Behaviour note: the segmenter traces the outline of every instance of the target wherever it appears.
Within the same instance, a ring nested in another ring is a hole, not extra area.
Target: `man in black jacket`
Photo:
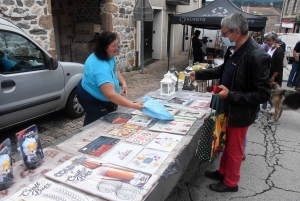
[[[221,158],[219,169],[215,171],[206,171],[205,176],[212,179],[219,180],[220,183],[208,185],[211,190],[219,192],[238,192],[238,184],[240,177],[240,169],[243,157],[243,143],[249,126],[255,121],[255,117],[261,104],[269,100],[271,87],[269,82],[270,62],[271,58],[248,34],[248,25],[247,21],[243,15],[236,13],[226,17],[221,21],[222,41],[229,47],[225,57],[224,64],[216,68],[190,72],[190,80],[197,80],[220,79],[220,83],[219,87],[223,90],[219,94],[220,99],[224,99],[224,110],[228,120],[226,135],[226,145]]]
[[[192,39],[193,55],[194,58],[193,63],[197,62],[202,63],[203,61],[203,55],[201,47],[202,47],[202,43],[200,39],[199,38],[201,32],[198,30],[196,30],[194,34],[194,37]]]

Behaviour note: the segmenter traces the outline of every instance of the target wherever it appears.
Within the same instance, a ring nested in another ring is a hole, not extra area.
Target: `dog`
[[[300,92],[298,91],[294,91],[286,90],[282,89],[279,84],[274,81],[270,83],[271,87],[271,99],[273,106],[275,110],[274,114],[271,119],[267,122],[272,123],[279,119],[281,116],[283,108],[285,110],[286,110],[290,109],[295,110],[300,108]]]

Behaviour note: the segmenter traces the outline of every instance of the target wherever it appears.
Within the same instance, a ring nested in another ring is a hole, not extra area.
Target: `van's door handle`
[[[1,87],[4,88],[11,87],[16,85],[14,81],[12,80],[5,80],[1,82]]]

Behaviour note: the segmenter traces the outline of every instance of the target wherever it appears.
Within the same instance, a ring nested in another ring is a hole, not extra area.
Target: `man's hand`
[[[221,93],[220,91],[219,94],[220,99],[226,99],[228,95],[229,91],[224,85],[219,85],[218,87],[222,89]]]
[[[189,71],[190,76],[190,80],[193,81],[194,81],[196,76],[195,71],[191,71],[190,73]]]

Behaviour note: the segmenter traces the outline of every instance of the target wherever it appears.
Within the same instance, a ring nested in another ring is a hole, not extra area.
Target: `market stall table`
[[[44,174],[50,171],[72,157],[82,155],[83,153],[78,151],[101,136],[106,137],[111,137],[121,140],[117,143],[126,143],[126,138],[117,136],[111,136],[107,131],[118,128],[121,124],[113,124],[106,121],[102,118],[89,125],[80,129],[78,133],[69,139],[53,147],[44,149],[45,157],[41,166],[33,170],[25,170],[21,160],[14,164],[14,180],[15,184],[8,189],[0,192],[0,197],[1,196],[6,198],[22,188],[23,187],[30,184],[44,176]],[[157,170],[153,174],[158,178],[150,191],[143,199],[146,200],[165,200],[175,186],[187,167],[191,159],[194,155],[197,146],[203,119],[197,119],[185,136],[184,134],[180,141],[168,155],[168,156]],[[168,98],[177,97],[184,97],[194,101],[199,99],[204,100],[210,100],[211,95],[208,93],[201,93],[190,91],[180,91]],[[120,108],[117,112],[131,113],[133,110],[125,108]],[[186,106],[180,105],[176,108],[194,111],[196,110],[193,108],[189,108]],[[159,97],[159,90],[147,94],[147,95]],[[101,160],[101,158],[95,156],[87,155],[89,157]],[[148,127],[143,130],[149,130]],[[141,147],[145,148],[142,144]]]

